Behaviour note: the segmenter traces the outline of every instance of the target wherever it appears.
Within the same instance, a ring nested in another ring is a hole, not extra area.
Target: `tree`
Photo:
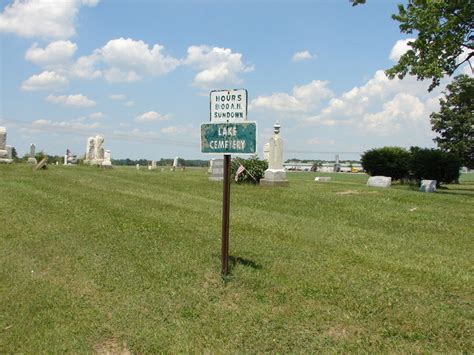
[[[440,149],[452,153],[458,157],[462,164],[470,168],[474,168],[474,79],[465,75],[461,75],[454,78],[453,82],[447,86],[447,91],[443,92],[446,98],[440,98],[440,112],[430,114],[432,127],[433,131],[437,132],[439,136],[434,139]]]
[[[411,147],[410,150],[411,155],[409,164],[411,176],[417,180],[426,179],[436,180],[438,188],[441,183],[449,183],[457,181],[459,179],[461,163],[459,158],[453,154],[437,149],[432,149],[416,147]]]
[[[445,74],[450,76],[462,65],[468,62],[474,74],[471,60],[474,56],[474,7],[473,0],[408,0],[406,7],[402,4],[398,5],[398,14],[393,14],[392,18],[400,23],[399,28],[402,33],[410,34],[417,33],[417,39],[407,43],[411,48],[401,56],[397,64],[385,72],[390,79],[397,77],[401,79],[408,74],[416,76],[418,80],[433,79],[428,91],[439,85],[441,79]],[[353,6],[365,3],[365,0],[351,0]]]
[[[410,153],[406,149],[398,147],[383,147],[381,148],[374,148],[363,153],[361,157],[361,163],[364,169],[369,175],[373,176],[377,175],[388,176],[395,180],[399,180],[408,176],[409,170]]]

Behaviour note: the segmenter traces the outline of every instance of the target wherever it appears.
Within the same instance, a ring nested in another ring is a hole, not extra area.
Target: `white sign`
[[[211,116],[210,118],[211,122],[239,122],[247,120],[247,99],[248,97],[247,90],[243,89],[236,89],[234,90],[216,90],[210,92],[210,112]]]

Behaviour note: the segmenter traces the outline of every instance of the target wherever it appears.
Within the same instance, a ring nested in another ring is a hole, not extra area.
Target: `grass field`
[[[229,351],[258,352],[473,352],[473,323],[474,175],[463,175],[460,185],[452,185],[434,194],[424,194],[402,185],[386,189],[366,188],[366,175],[333,174],[331,183],[314,183],[314,173],[289,173],[290,187],[284,189],[232,184],[230,250],[232,270],[227,281],[220,278],[220,241],[222,184],[208,181],[204,169],[169,172],[128,169],[103,170],[87,167],[51,166],[48,170],[33,172],[30,166],[18,164],[0,167],[0,352],[48,353],[104,351],[142,353],[150,352]]]

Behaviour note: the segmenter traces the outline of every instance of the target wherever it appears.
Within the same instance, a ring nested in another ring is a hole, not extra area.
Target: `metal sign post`
[[[239,89],[235,90],[219,90],[211,91],[210,96],[210,103],[211,123],[203,123],[201,126],[201,152],[208,154],[224,154],[223,179],[222,237],[221,244],[221,272],[222,276],[227,276],[229,272],[229,240],[230,218],[230,187],[231,153],[242,154],[255,154],[256,150],[256,122],[247,122],[247,103],[248,95],[246,89]]]
[[[221,256],[221,274],[224,276],[228,275],[229,238],[230,216],[230,172],[231,154],[224,154],[224,166],[223,195],[222,222]]]

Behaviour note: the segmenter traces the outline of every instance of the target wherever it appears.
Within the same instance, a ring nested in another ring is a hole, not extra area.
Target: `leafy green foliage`
[[[395,14],[391,17],[400,23],[399,28],[402,33],[411,34],[416,33],[418,37],[409,43],[410,49],[400,57],[399,62],[393,67],[387,70],[386,74],[391,78],[397,77],[401,79],[407,74],[414,75],[420,80],[427,78],[432,79],[429,91],[438,86],[441,78],[445,75],[451,75],[463,64],[469,62],[474,55],[474,5],[472,0],[409,0],[406,7],[402,4],[398,5],[399,14]]]
[[[243,182],[257,184],[264,175],[265,170],[268,168],[268,164],[265,160],[261,160],[253,157],[249,159],[236,158],[232,160],[231,165],[231,175],[234,179],[237,170],[240,165],[243,165],[245,167],[245,171],[239,175],[237,182],[239,183]]]
[[[395,180],[400,180],[408,175],[410,153],[405,149],[398,147],[383,147],[381,148],[375,148],[365,152],[361,157],[361,163],[365,171],[372,176],[377,175],[388,176]]]
[[[474,79],[465,75],[461,75],[454,78],[453,82],[447,86],[447,92],[444,92],[445,98],[440,98],[440,112],[431,114],[431,122],[433,130],[440,135],[434,139],[440,149],[450,152],[459,157],[462,164],[470,168],[474,168]]]
[[[439,187],[439,183],[449,183],[457,181],[460,175],[460,170],[461,164],[459,158],[453,154],[448,153],[438,149],[424,149],[417,147],[412,147],[410,150],[411,154],[410,163],[410,171],[413,177],[419,180],[424,179],[436,180]]]
[[[40,151],[36,153],[35,157],[38,163],[45,158],[49,157],[42,151]]]

